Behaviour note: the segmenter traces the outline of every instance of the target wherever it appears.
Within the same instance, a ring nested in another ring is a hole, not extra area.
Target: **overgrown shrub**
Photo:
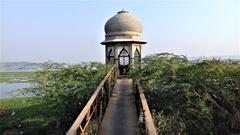
[[[57,128],[63,129],[63,131],[69,128],[83,108],[88,100],[96,89],[96,88],[109,70],[110,66],[94,62],[92,63],[84,63],[77,65],[70,65],[60,64],[48,62],[44,66],[42,70],[36,72],[34,79],[31,81],[35,84],[35,88],[29,90],[39,96],[42,96],[44,100],[49,100],[53,102],[52,106],[55,110],[55,114],[57,119],[55,124]]]
[[[145,57],[142,61],[142,69],[135,69],[130,72],[132,76],[139,79],[145,91],[150,108],[155,113],[153,113],[156,125],[160,134],[197,134],[201,135],[206,134],[240,134],[240,119],[239,115],[240,109],[240,62],[213,60],[205,60],[201,62],[191,62],[186,58],[187,57],[164,53],[166,54],[158,54]]]

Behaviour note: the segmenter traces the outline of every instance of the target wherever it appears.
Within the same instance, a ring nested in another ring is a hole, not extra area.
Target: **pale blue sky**
[[[144,27],[144,36],[148,44],[144,46],[144,55],[163,52],[187,55],[188,57],[197,56],[235,55],[240,55],[240,0],[168,0],[133,2],[135,1],[119,1],[115,2],[111,1],[56,1],[29,1],[1,1],[1,61],[18,61],[41,62],[49,60],[61,62],[75,63],[85,61],[100,61],[104,62],[104,47],[99,43],[104,40],[104,25],[106,21],[120,10],[125,9],[140,19]]]

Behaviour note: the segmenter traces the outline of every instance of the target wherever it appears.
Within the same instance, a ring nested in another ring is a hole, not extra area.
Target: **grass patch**
[[[54,129],[56,124],[55,109],[51,107],[52,102],[47,102],[43,100],[39,97],[25,97],[23,98],[16,98],[4,99],[0,99],[0,134],[20,134],[18,133],[22,132],[25,134],[57,134]]]
[[[34,74],[34,72],[0,72],[0,83],[4,83],[2,82],[9,83],[14,83],[27,82],[31,79]]]

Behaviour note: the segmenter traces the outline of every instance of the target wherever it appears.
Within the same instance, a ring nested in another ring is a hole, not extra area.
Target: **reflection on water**
[[[32,94],[29,94],[25,95],[21,94],[18,90],[24,88],[30,87],[32,85],[29,83],[5,83],[7,84],[3,83],[1,84],[0,85],[0,99],[3,98],[19,97],[28,96],[32,96]]]

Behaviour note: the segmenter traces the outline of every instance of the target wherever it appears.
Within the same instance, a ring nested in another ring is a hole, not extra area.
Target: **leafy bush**
[[[240,65],[238,62],[214,60],[207,60],[200,62],[191,62],[186,58],[187,57],[164,53],[166,54],[158,54],[145,57],[142,61],[142,68],[131,71],[132,76],[139,79],[145,91],[149,105],[153,112],[155,123],[158,129],[159,134],[232,134],[236,134],[240,133]]]
[[[32,81],[35,85],[34,89],[29,90],[37,95],[42,96],[44,100],[48,100],[52,103],[52,106],[55,110],[55,114],[57,117],[56,123],[57,127],[66,130],[72,124],[87,102],[90,97],[96,89],[100,82],[105,76],[108,71],[109,71],[110,67],[96,62],[92,63],[84,63],[77,65],[67,65],[48,62],[44,66],[43,70],[37,71]]]

